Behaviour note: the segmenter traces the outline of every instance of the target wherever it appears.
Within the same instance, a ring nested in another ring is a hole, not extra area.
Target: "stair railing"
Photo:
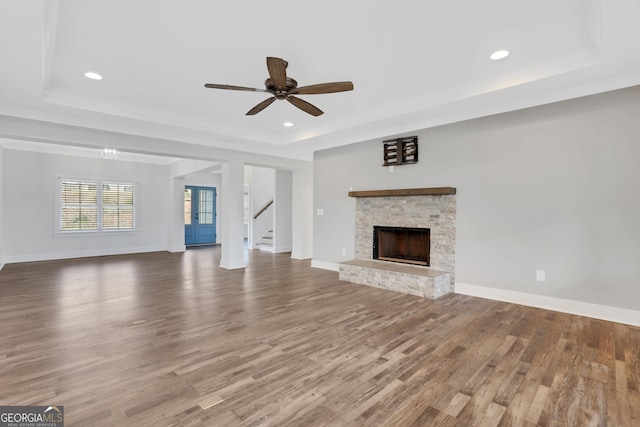
[[[256,219],[263,213],[273,204],[274,200],[272,198],[267,204],[254,215],[253,219]]]

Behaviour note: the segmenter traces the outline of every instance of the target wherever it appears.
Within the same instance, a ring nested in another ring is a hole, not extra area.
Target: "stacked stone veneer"
[[[415,292],[406,290],[408,287],[401,284],[408,277],[399,275],[390,268],[390,272],[373,270],[368,267],[355,268],[352,266],[340,265],[341,279],[423,296],[434,298],[454,291],[456,222],[456,194],[447,195],[421,195],[370,197],[358,197],[356,203],[355,252],[356,260],[373,260],[373,226],[417,227],[430,229],[430,268],[441,272],[447,276],[437,280],[439,290],[430,289],[436,286],[436,276],[418,273],[416,278],[411,278],[410,290],[416,288],[415,280],[422,281],[425,288]],[[380,269],[385,270],[383,262]],[[427,268],[411,266],[416,269]],[[380,285],[384,282],[389,285]],[[445,279],[449,285],[444,284]],[[385,280],[381,281],[382,276]]]
[[[339,278],[342,280],[419,296],[431,299],[435,299],[453,292],[453,287],[450,273],[436,270],[430,268],[384,261],[377,261],[353,260],[340,263]]]

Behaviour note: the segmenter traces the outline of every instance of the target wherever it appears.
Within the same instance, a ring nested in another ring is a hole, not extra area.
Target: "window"
[[[244,216],[244,223],[245,225],[249,223],[249,210],[250,206],[249,201],[249,187],[246,183],[244,186],[243,202]]]
[[[60,229],[63,231],[98,230],[98,206],[97,189],[98,187],[96,183],[73,181],[63,181],[61,184],[61,216]]]
[[[132,184],[102,183],[102,225],[104,230],[121,229],[134,229],[134,185]]]
[[[201,189],[199,191],[199,204],[198,208],[199,220],[199,224],[213,224],[213,205],[214,207],[213,194],[214,194],[213,190]]]
[[[59,183],[59,232],[69,232],[125,230],[135,230],[136,190],[136,185],[132,183],[126,183],[60,178]]]

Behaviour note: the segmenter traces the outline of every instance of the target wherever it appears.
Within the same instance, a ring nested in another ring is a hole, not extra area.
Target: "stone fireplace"
[[[349,192],[349,196],[356,197],[355,259],[340,264],[340,279],[347,281],[408,293],[433,299],[454,292],[456,216],[456,189],[449,187]],[[383,229],[383,237],[392,248],[389,253],[386,248],[381,257],[379,244],[381,236],[377,236],[376,245],[371,241]]]

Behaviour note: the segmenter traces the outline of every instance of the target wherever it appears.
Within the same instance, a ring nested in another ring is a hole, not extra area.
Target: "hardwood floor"
[[[449,296],[435,302],[416,297],[338,281],[337,273],[310,268],[308,261],[291,260],[289,256],[249,251],[250,263],[246,270],[228,271],[218,268],[219,248],[205,248],[180,254],[158,253],[7,265],[0,273],[0,405],[65,405],[66,426],[433,426],[587,426],[640,426],[640,328],[460,295]]]

